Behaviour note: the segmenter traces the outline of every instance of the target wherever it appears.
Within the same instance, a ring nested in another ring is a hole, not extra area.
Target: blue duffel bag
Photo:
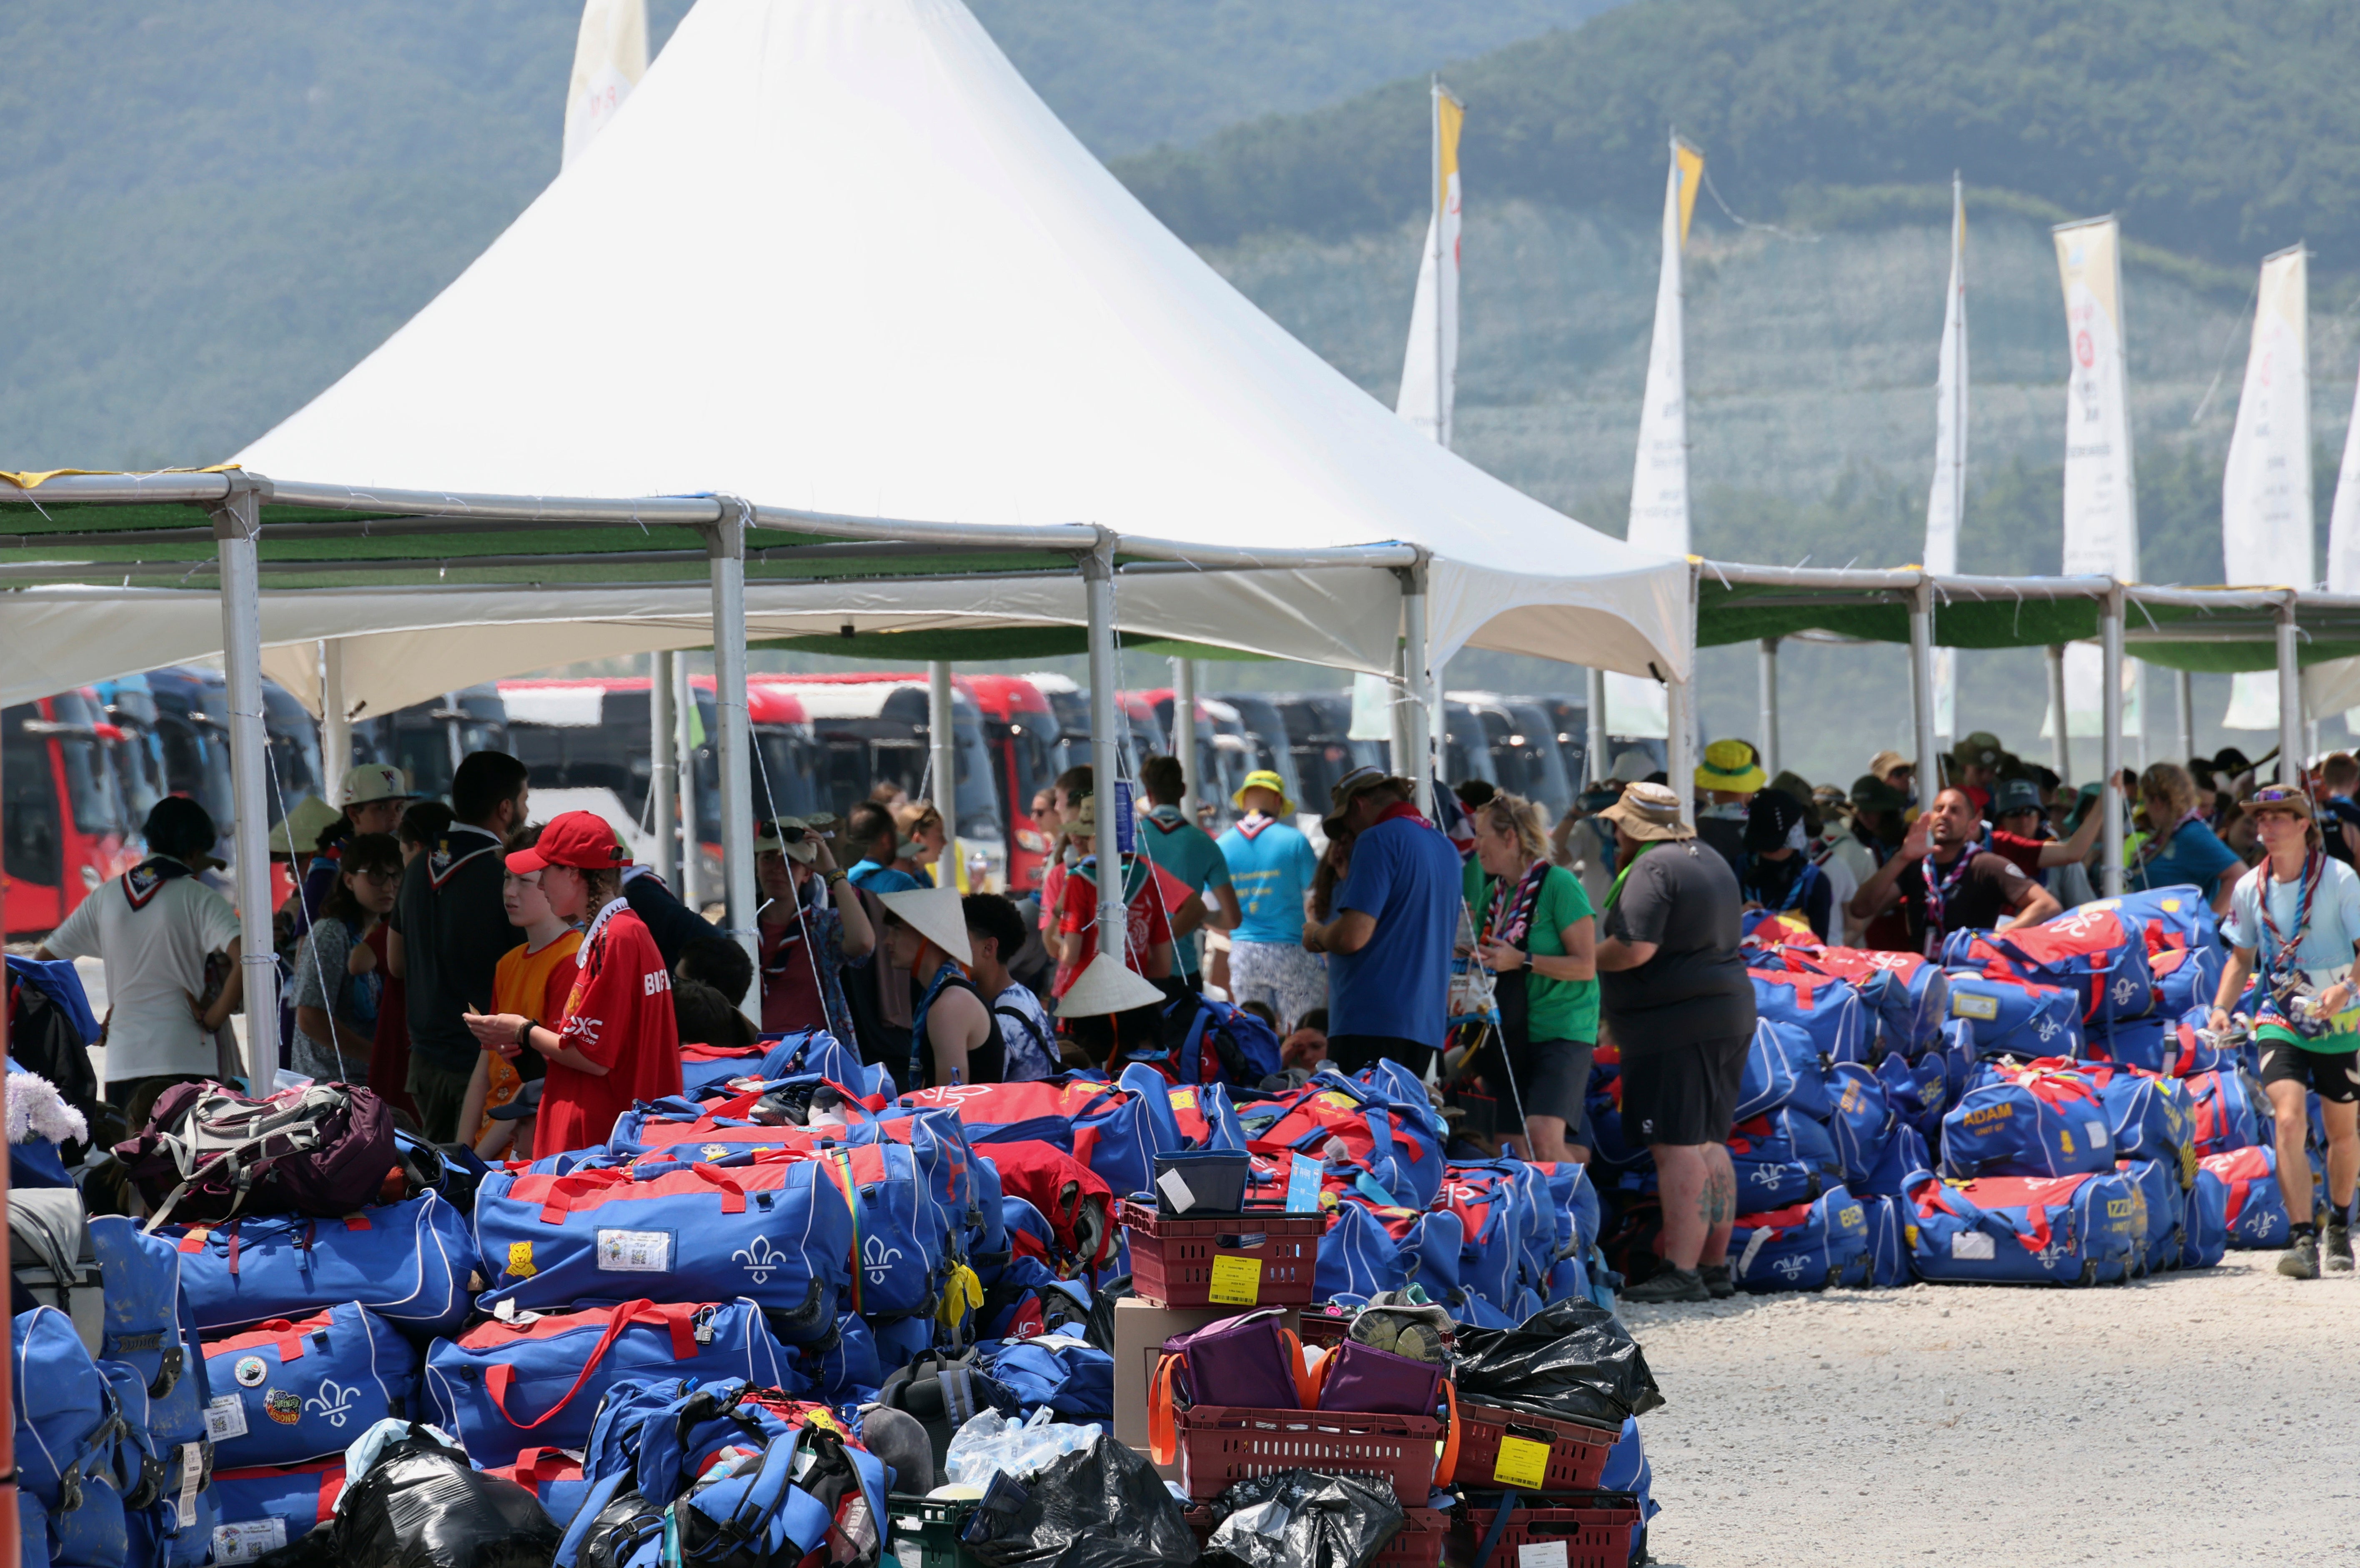
[[[740,1087],[767,1076],[762,1072],[764,1051],[761,1046],[734,1046],[683,1042],[680,1048],[682,1097],[697,1102],[713,1095],[740,1092]]]
[[[1905,1122],[1896,1127],[1876,1166],[1859,1183],[1846,1181],[1858,1196],[1901,1196],[1905,1192],[1907,1179],[1914,1171],[1933,1167],[1928,1145],[1915,1127]]]
[[[2206,896],[2194,885],[2181,884],[2099,899],[2079,907],[2082,910],[2115,913],[2138,931],[2150,953],[2162,948],[2221,948],[2217,919]]]
[[[1801,1029],[1765,1018],[1759,1019],[1743,1063],[1733,1119],[1743,1120],[1782,1107],[1792,1107],[1807,1116],[1824,1119],[1833,1108],[1827,1080],[1828,1062],[1808,1033]]]
[[[1113,1421],[1113,1359],[1110,1354],[1068,1335],[1052,1335],[1030,1339],[987,1341],[977,1345],[982,1367],[1016,1396],[1027,1419],[1044,1407],[1054,1411],[1059,1420],[1075,1422],[1097,1421],[1110,1427]]]
[[[323,1301],[355,1301],[413,1335],[448,1334],[467,1317],[478,1277],[477,1246],[464,1217],[440,1195],[430,1192],[402,1203],[371,1207],[342,1219],[295,1215],[257,1216],[207,1225],[167,1226],[156,1233],[172,1237],[181,1255],[181,1276],[199,1330],[210,1335],[276,1319],[307,1316]]]
[[[1737,1203],[1742,1210],[1765,1212],[1808,1201],[1841,1181],[1842,1162],[1826,1126],[1787,1106],[1736,1123],[1726,1144],[1737,1183]]]
[[[2156,1014],[2166,1020],[2176,1020],[2196,1007],[2209,1010],[2216,996],[2224,964],[2223,953],[2218,946],[2208,944],[2182,949],[2169,949],[2149,955],[2157,996]]]
[[[418,1349],[386,1321],[355,1303],[344,1303],[296,1322],[277,1321],[211,1341],[205,1346],[209,1382],[222,1392],[212,1420],[217,1462],[226,1468],[291,1465],[342,1451],[380,1420],[409,1418],[417,1396],[420,1364]]]
[[[1986,1057],[2011,1055],[2026,1060],[2047,1056],[2078,1056],[2083,1053],[2083,1032],[2077,996],[2066,988],[1971,970],[1950,970],[1950,1004],[1951,1019],[1965,1021],[1971,1028],[1976,1055]]]
[[[748,1297],[770,1313],[773,1329],[790,1342],[821,1339],[830,1334],[849,1283],[854,1222],[846,1198],[824,1161],[781,1150],[725,1170],[677,1161],[640,1161],[627,1169],[584,1167],[566,1174],[495,1172],[478,1191],[476,1223],[486,1269],[497,1271],[479,1305],[556,1312],[588,1302],[660,1295],[671,1300],[709,1301]]]
[[[120,1475],[122,1413],[110,1378],[86,1350],[71,1318],[53,1307],[38,1307],[14,1317],[11,1379],[17,1490],[33,1506],[22,1509],[25,1562],[83,1568],[123,1568],[129,1550],[127,1521]],[[44,1535],[34,1535],[37,1516]]]
[[[2112,1171],[2116,1156],[2103,1104],[2092,1083],[2071,1071],[2029,1068],[1986,1072],[1986,1080],[1972,1087],[1942,1121],[1942,1158],[1945,1174],[1957,1177],[2011,1176],[2056,1177],[2092,1171]]]
[[[1756,1294],[1782,1290],[1817,1290],[1832,1284],[1865,1283],[1870,1234],[1863,1204],[1839,1184],[1808,1202],[1767,1213],[1739,1215],[1729,1242],[1732,1279],[1739,1290]]]
[[[847,1312],[838,1318],[835,1334],[813,1343],[781,1346],[791,1380],[782,1387],[809,1387],[815,1397],[832,1405],[857,1404],[872,1400],[887,1376],[872,1331],[858,1316]]]
[[[2185,1195],[2180,1186],[2180,1165],[2158,1159],[2118,1160],[2117,1171],[2129,1181],[2142,1201],[2146,1224],[2142,1243],[2144,1270],[2149,1274],[2180,1269],[2185,1247]]]
[[[2267,1095],[2256,1082],[2239,1066],[2195,1074],[2181,1080],[2190,1098],[2192,1145],[2200,1158],[2272,1143],[2275,1137],[2275,1117]]]
[[[181,1283],[181,1254],[168,1236],[143,1235],[136,1221],[118,1215],[92,1216],[88,1227],[93,1254],[101,1270],[104,1313],[100,1358],[129,1365],[142,1375],[149,1403],[149,1427],[158,1442],[169,1446],[198,1441],[206,1435],[206,1408],[212,1399],[194,1313]]]
[[[858,1051],[841,1042],[829,1031],[816,1030],[763,1039],[766,1049],[759,1076],[770,1081],[814,1073],[864,1099],[891,1100],[899,1094],[895,1082],[883,1064],[863,1063]]]
[[[344,1454],[295,1465],[216,1471],[211,1487],[217,1520],[213,1541],[216,1568],[250,1563],[299,1539],[332,1519],[348,1472]]]
[[[2178,1180],[2192,1177],[2194,1118],[2189,1094],[2180,1081],[2116,1065],[2092,1063],[2082,1069],[2097,1086],[2119,1160],[2162,1160],[2171,1165]]]
[[[2183,1215],[2184,1238],[2180,1262],[2182,1269],[2206,1269],[2221,1264],[2228,1246],[2227,1185],[2219,1176],[2203,1169],[2201,1160],[2194,1180],[2184,1194]]]
[[[2163,1017],[2159,1008],[2157,1016],[2090,1029],[2085,1038],[2082,1053],[2085,1060],[2109,1062],[2149,1072],[2165,1072],[2177,1043],[2177,1018]]]
[[[742,1298],[721,1303],[661,1305],[643,1300],[569,1312],[521,1313],[481,1322],[456,1339],[436,1341],[427,1356],[426,1397],[435,1421],[458,1434],[478,1468],[508,1465],[529,1446],[579,1450],[586,1441],[606,1389],[625,1379],[683,1377],[708,1381],[733,1376],[764,1387],[802,1389],[755,1301]]]
[[[1382,1290],[1405,1289],[1409,1279],[1402,1247],[1380,1219],[1364,1204],[1347,1198],[1329,1211],[1328,1225],[1318,1245],[1315,1278],[1317,1299],[1326,1301],[1346,1296],[1368,1298]]]
[[[1924,1134],[1939,1134],[1939,1117],[1950,1102],[1949,1075],[1942,1053],[1929,1050],[1912,1058],[1895,1053],[1886,1055],[1875,1069],[1879,1082],[1898,1121]]]
[[[1842,1178],[1848,1185],[1866,1181],[1883,1161],[1900,1123],[1878,1073],[1859,1062],[1839,1062],[1830,1071],[1833,1110],[1826,1124],[1841,1162]]]
[[[1896,1194],[1861,1197],[1868,1228],[1867,1284],[1878,1288],[1895,1288],[1913,1282],[1911,1265],[1913,1226],[1907,1200]]]
[[[212,1457],[201,1439],[177,1443],[159,1439],[152,1423],[154,1410],[143,1374],[130,1364],[101,1358],[97,1364],[111,1384],[120,1416],[115,1480],[124,1502],[129,1564],[164,1568],[199,1568],[212,1550],[213,1515],[205,1486]]]
[[[2201,1159],[2196,1178],[2198,1188],[2218,1187],[2228,1247],[2243,1250],[2275,1249],[2288,1245],[2291,1223],[2278,1180],[2278,1161],[2276,1149],[2256,1145]]]
[[[2020,924],[1992,931],[1955,931],[1944,944],[1945,965],[2008,973],[2030,982],[2068,988],[2077,998],[2085,1033],[2110,1024],[2146,1017],[2156,1007],[2156,989],[2144,935],[2134,923],[2112,911],[2083,905],[2038,924]]]
[[[1759,1018],[1797,1028],[1809,1036],[1819,1055],[1832,1062],[1854,1062],[1868,1060],[1872,1017],[1858,990],[1843,980],[1810,969],[1749,969]]]
[[[1925,1171],[1912,1180],[1909,1194],[1917,1234],[1911,1262],[1919,1278],[1935,1282],[2039,1283],[2071,1285],[2113,1282],[2125,1278],[2140,1253],[2141,1206],[2126,1178],[2112,1170],[2056,1178],[1993,1177],[1965,1181],[1944,1181]]]

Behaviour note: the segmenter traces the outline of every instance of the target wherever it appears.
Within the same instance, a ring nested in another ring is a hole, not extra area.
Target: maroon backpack
[[[386,1181],[400,1164],[391,1114],[376,1094],[366,1088],[340,1083],[312,1084],[253,1100],[219,1083],[177,1084],[158,1096],[148,1131],[114,1149],[153,1215],[146,1228],[151,1232],[169,1219],[214,1222],[246,1214],[299,1213],[327,1216],[346,1215],[378,1201]]]

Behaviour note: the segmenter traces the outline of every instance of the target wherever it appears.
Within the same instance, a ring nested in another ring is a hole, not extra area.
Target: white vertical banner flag
[[[1674,135],[1671,140],[1662,230],[1662,256],[1657,301],[1635,462],[1627,540],[1648,549],[1682,557],[1691,552],[1685,396],[1682,255],[1704,166],[1703,156]],[[1668,735],[1667,696],[1662,684],[1644,678],[1610,672],[1606,678],[1610,735],[1661,738]]]
[[[1397,414],[1446,448],[1451,445],[1459,319],[1461,195],[1458,152],[1465,108],[1437,80],[1432,84],[1434,191],[1397,400]]]
[[[2315,579],[2307,349],[2307,262],[2301,246],[2268,256],[2262,263],[2247,365],[2223,477],[2223,583],[2311,588]],[[2241,672],[2235,676],[2223,727],[2276,732],[2280,725],[2278,672],[2271,670]]]
[[[610,119],[644,74],[648,61],[648,31],[645,0],[585,0],[566,104],[561,167],[571,162]]]
[[[1958,535],[1962,519],[1967,456],[1969,376],[1964,266],[1964,221],[1962,184],[1954,174],[1953,229],[1949,285],[1938,361],[1936,450],[1922,564],[1928,572],[1950,575],[1958,570]],[[1935,734],[1942,738],[1955,738],[1955,650],[1939,646],[1934,650]]]
[[[2068,575],[2109,575],[2126,582],[2138,577],[2138,539],[2122,319],[2118,223],[2112,217],[2058,226],[2053,232],[2066,310],[2070,354],[2063,492],[2063,572]],[[2097,736],[2103,733],[2103,681],[2109,675],[2122,682],[2125,737],[2136,737],[2143,728],[2137,661],[2126,658],[2120,671],[2103,672],[2102,652],[2095,643],[2076,643],[2066,649],[2065,681],[2070,736]],[[2050,713],[2042,733],[2052,735],[2056,715]]]
[[[2360,593],[2360,384],[2356,384],[2353,409],[2333,498],[2324,582],[2329,593]],[[2316,681],[2332,690],[2318,692],[2311,704],[2313,710],[2349,702],[2349,684],[2360,682],[2360,660],[2340,660],[2305,672],[2307,689]],[[2360,734],[2360,707],[2348,708],[2344,716],[2347,728]]]

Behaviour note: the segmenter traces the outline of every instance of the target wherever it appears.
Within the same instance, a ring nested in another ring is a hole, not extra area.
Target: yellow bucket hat
[[[1244,810],[1244,796],[1248,790],[1257,789],[1266,789],[1279,797],[1281,804],[1277,815],[1282,818],[1292,816],[1295,807],[1286,793],[1282,777],[1273,770],[1262,769],[1249,773],[1233,795],[1231,804],[1240,810]]]
[[[1694,786],[1701,789],[1749,793],[1763,789],[1767,780],[1754,746],[1742,740],[1723,738],[1706,746],[1702,763],[1694,769]]]

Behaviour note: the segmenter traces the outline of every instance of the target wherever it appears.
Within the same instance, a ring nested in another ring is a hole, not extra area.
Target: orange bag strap
[[[1281,1325],[1280,1331],[1292,1351],[1295,1381],[1301,1408],[1305,1410],[1317,1410],[1319,1394],[1324,1383],[1324,1361],[1321,1372],[1315,1374],[1311,1367],[1298,1334]]]
[[[1442,1383],[1446,1403],[1446,1433],[1433,1484],[1437,1487],[1449,1487],[1454,1481],[1460,1440],[1460,1426],[1455,1391],[1455,1380],[1446,1377]]]
[[[1332,1366],[1338,1357],[1342,1346],[1338,1345],[1321,1351],[1306,1347],[1306,1385],[1298,1391],[1303,1410],[1311,1410],[1321,1409],[1324,1402],[1324,1389]]]
[[[1148,1402],[1151,1455],[1156,1465],[1170,1465],[1176,1458],[1176,1443],[1174,1379],[1179,1356],[1174,1355],[1162,1356],[1151,1383]]]

